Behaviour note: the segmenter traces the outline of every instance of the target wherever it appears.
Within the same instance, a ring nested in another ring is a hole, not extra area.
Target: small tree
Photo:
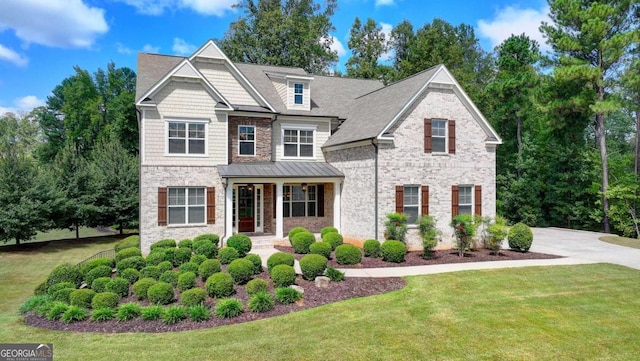
[[[423,252],[422,257],[427,259],[432,257],[433,248],[437,245],[437,243],[440,238],[440,233],[436,226],[436,221],[434,217],[428,215],[424,215],[419,218],[418,225],[419,233],[423,241]]]
[[[497,216],[494,223],[489,224],[487,228],[488,237],[486,240],[485,247],[492,251],[493,254],[498,255],[501,248],[501,245],[504,239],[507,237],[508,231],[506,219],[501,217]]]
[[[464,251],[469,248],[473,241],[477,226],[472,215],[465,214],[454,216],[450,224],[451,227],[453,227],[456,240],[456,247],[458,248],[459,256],[462,257],[464,256]]]
[[[408,218],[406,215],[399,213],[391,213],[386,215],[388,220],[385,223],[385,240],[396,240],[400,241],[404,243],[405,241],[407,230],[408,232],[407,223]]]

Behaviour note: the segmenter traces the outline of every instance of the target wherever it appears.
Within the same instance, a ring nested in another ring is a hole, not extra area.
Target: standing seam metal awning
[[[334,167],[327,163],[323,162],[284,162],[279,162],[233,163],[233,164],[218,166],[218,172],[222,178],[317,178],[335,178],[337,177],[344,178],[344,174]]]

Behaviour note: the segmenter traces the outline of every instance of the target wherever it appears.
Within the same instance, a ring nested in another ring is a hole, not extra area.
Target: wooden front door
[[[255,228],[254,227],[255,222],[254,221],[255,214],[254,199],[254,189],[252,186],[248,186],[238,186],[238,232],[254,232]]]

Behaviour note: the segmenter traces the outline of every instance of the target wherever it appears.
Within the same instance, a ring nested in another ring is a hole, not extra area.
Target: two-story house
[[[420,214],[434,214],[445,237],[450,233],[449,222],[452,216],[463,212],[491,216],[495,215],[495,150],[500,138],[444,66],[437,66],[385,87],[380,81],[311,75],[301,69],[231,62],[213,42],[209,41],[188,58],[150,54],[139,54],[136,101],[140,122],[141,175],[140,180],[140,233],[143,250],[147,252],[152,243],[165,238],[182,239],[205,233],[216,233],[227,237],[235,233],[268,234],[282,240],[293,226],[304,226],[315,232],[326,226],[335,226],[346,237],[382,240],[386,214],[397,211],[408,214],[413,225]],[[421,245],[415,229],[410,229],[409,243],[415,246]]]

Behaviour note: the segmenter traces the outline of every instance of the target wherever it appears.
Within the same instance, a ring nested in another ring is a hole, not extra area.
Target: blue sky
[[[93,73],[99,68],[105,69],[108,62],[113,61],[117,67],[127,67],[136,70],[137,52],[147,52],[187,56],[209,39],[222,37],[232,21],[242,14],[231,6],[239,0],[0,0],[0,114],[8,111],[25,112],[44,103],[51,90],[65,78],[73,74],[76,65]],[[355,17],[375,19],[387,32],[404,19],[408,19],[416,29],[438,17],[456,25],[464,23],[474,27],[483,47],[489,51],[513,33],[517,34],[526,33],[546,48],[538,29],[540,22],[547,19],[548,7],[545,0],[447,0],[338,0],[338,8],[332,19],[334,26],[334,49],[340,57],[340,64],[344,64],[349,56],[347,45],[350,29]]]

